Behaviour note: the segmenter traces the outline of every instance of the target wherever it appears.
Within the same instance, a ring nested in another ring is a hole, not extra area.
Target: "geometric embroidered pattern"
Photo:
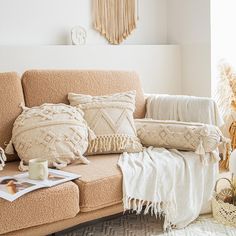
[[[50,168],[54,166],[60,168],[73,161],[76,160],[82,161],[82,163],[88,163],[87,159],[82,156],[86,151],[88,146],[88,127],[83,118],[83,113],[80,109],[63,104],[44,104],[40,106],[31,108],[23,108],[23,111],[15,121],[12,134],[12,142],[20,158],[27,164],[30,159],[37,158],[39,157],[48,159]]]
[[[137,131],[138,136],[144,146],[149,146],[178,149],[178,150],[195,151],[199,154],[204,154],[204,152],[211,152],[217,148],[223,139],[223,136],[219,129],[215,126],[197,123],[187,123],[175,121],[154,120],[146,119],[135,119],[135,124]]]
[[[93,96],[81,94],[68,93],[68,98],[71,105],[82,109],[84,113],[84,117],[87,122],[89,126],[94,132],[97,138],[91,141],[87,150],[87,154],[103,153],[120,153],[125,151],[132,152],[138,152],[142,150],[142,146],[137,137],[136,133],[136,129],[134,124],[133,113],[135,109],[135,91],[127,92],[104,96]]]

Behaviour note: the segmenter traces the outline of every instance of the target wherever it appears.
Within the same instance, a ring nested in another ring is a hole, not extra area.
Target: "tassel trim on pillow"
[[[90,142],[87,152],[88,154],[99,153],[113,153],[126,151],[129,152],[138,152],[142,151],[142,146],[141,144],[136,137],[124,136],[119,135],[115,136],[102,136],[98,137]]]
[[[225,165],[223,166],[227,169],[229,165],[229,159],[231,151],[230,145],[231,143],[230,139],[226,138],[222,135],[220,135],[220,141],[223,145],[223,159],[220,165]],[[208,165],[208,160],[206,160],[205,155],[207,152],[204,147],[203,139],[205,135],[201,135],[203,136],[200,138],[199,144],[196,149],[195,153],[199,155],[200,155],[201,159],[202,159],[203,165]],[[212,159],[213,162],[217,162],[221,160],[219,154],[213,151],[210,152]]]
[[[23,164],[25,163],[23,162],[25,161],[21,160],[19,165],[18,168],[19,170],[23,172],[28,171],[28,166]]]
[[[88,137],[89,141],[91,141],[95,139],[96,139],[97,136],[95,134],[93,130],[88,127]]]
[[[7,159],[3,149],[0,147],[0,171],[3,170],[4,166],[5,166],[5,162]]]
[[[54,167],[59,170],[66,167],[70,162],[65,161],[61,160],[58,158],[52,158],[54,159],[50,161],[49,159],[48,164],[49,167]],[[82,155],[78,150],[75,154],[77,155],[73,158],[71,155],[71,160],[72,158],[75,160],[71,161],[76,164],[89,164],[90,162],[87,158]],[[24,172],[29,170],[29,169],[28,165],[25,165],[23,160],[21,160],[19,165],[18,168],[20,171]]]
[[[15,152],[14,147],[11,139],[10,141],[7,145],[7,143],[5,143],[6,147],[5,149],[5,153],[9,155],[13,155]]]

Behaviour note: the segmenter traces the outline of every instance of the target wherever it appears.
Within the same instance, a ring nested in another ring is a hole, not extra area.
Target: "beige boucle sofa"
[[[0,235],[11,236],[15,235],[20,236],[27,236],[48,235],[85,222],[119,213],[123,211],[122,204],[122,174],[117,166],[118,154],[106,155],[89,156],[88,159],[92,162],[88,165],[70,165],[62,170],[80,174],[81,178],[72,182],[69,182],[50,188],[38,190],[25,195],[11,203],[0,198]],[[137,91],[135,118],[143,118],[145,114],[145,100],[138,76],[134,72],[111,71],[74,71],[70,70],[66,71],[34,71],[26,71],[21,78],[15,73],[0,73],[0,146],[4,147],[4,143],[9,142],[14,121],[21,112],[19,105],[22,101],[28,107],[36,106],[45,103],[68,103],[67,96],[69,92],[81,93],[95,95],[102,95],[133,90]],[[8,156],[9,161],[3,171],[0,172],[0,176],[12,175],[18,173],[18,168],[19,160],[17,156]]]

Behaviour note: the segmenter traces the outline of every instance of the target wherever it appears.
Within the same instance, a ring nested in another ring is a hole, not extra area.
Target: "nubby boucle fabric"
[[[37,233],[34,231],[29,234],[25,233],[15,232],[11,232],[14,231],[24,229],[29,231],[32,227],[37,226],[41,228],[51,223],[56,222],[75,217],[79,213],[80,209],[79,204],[79,189],[77,185],[70,181],[50,188],[44,188],[28,193],[12,202],[7,201],[1,198],[0,199],[1,212],[0,217],[0,236],[6,236],[10,231],[9,235],[19,236],[20,235],[24,236],[28,235],[32,236],[39,235],[48,235],[48,233]],[[7,176],[12,176],[20,173],[19,172],[17,167],[19,162],[8,162],[3,171],[0,172],[0,177]],[[60,228],[58,227],[54,232],[55,232]]]
[[[24,102],[24,98],[20,77],[14,72],[10,72],[6,73],[0,73],[0,86],[1,90],[0,95],[0,147],[5,148],[5,144],[9,142],[11,138],[11,133],[13,126],[13,124],[15,120],[21,112],[21,108],[19,107],[19,103]],[[7,161],[19,160],[19,158],[15,155],[7,155]]]
[[[136,72],[124,71],[117,71],[87,70],[31,70],[25,72],[22,76],[22,84],[24,92],[25,103],[27,107],[31,107],[38,106],[45,103],[53,103],[55,104],[60,103],[69,104],[67,97],[69,93],[88,94],[94,96],[102,96],[107,94],[111,94],[124,92],[134,90],[136,91],[136,108],[134,114],[134,118],[143,118],[145,115],[146,107],[146,103],[141,84],[138,74]],[[0,102],[0,109],[2,104]],[[19,102],[17,104],[18,107]]]
[[[88,127],[83,117],[83,113],[80,109],[62,104],[43,104],[42,106],[30,108],[24,107],[21,115],[19,115],[14,124],[12,134],[12,138],[6,149],[7,154],[13,152],[13,145],[18,154],[21,159],[20,170],[27,170],[23,163],[27,164],[30,159],[37,158],[44,158],[48,160],[50,167],[55,167],[59,169],[64,167],[69,163],[74,162],[88,164],[88,160],[83,155],[88,146],[88,138],[95,138],[94,134]]]
[[[128,91],[130,92],[119,93],[111,95],[105,96],[94,96],[79,94],[69,93],[68,98],[72,106],[76,106],[84,111],[85,114],[84,117],[88,124],[90,128],[94,131],[96,135],[96,139],[92,140],[89,144],[87,154],[111,153],[134,152],[138,152],[142,150],[142,146],[138,139],[136,135],[136,130],[134,124],[133,113],[135,109],[135,91]]]

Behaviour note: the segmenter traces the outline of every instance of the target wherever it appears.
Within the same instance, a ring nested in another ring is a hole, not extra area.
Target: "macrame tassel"
[[[132,31],[136,28],[136,24],[138,17],[138,5],[137,0],[93,0],[93,24],[94,28],[98,31],[112,44],[119,44],[130,35]]]
[[[217,162],[221,160],[221,159],[218,152],[214,151],[213,151],[209,154],[211,154],[211,159],[212,157],[213,162]]]
[[[5,149],[5,153],[9,155],[13,155],[15,152],[14,147],[11,139],[10,141],[7,145],[5,142],[6,148]]]
[[[65,162],[56,163],[58,162],[52,162],[52,166],[55,167],[55,168],[60,170],[61,169],[66,167],[67,165],[67,163]]]
[[[202,139],[200,139],[200,142],[195,152],[196,154],[201,155],[205,155],[205,149],[204,148]]]
[[[3,149],[0,147],[0,171],[3,170],[4,165],[5,167],[5,162],[7,159]]]
[[[97,153],[107,152],[114,151],[112,152],[123,150],[127,150],[130,152],[138,151],[142,151],[142,146],[135,137],[119,136],[100,136],[102,137],[98,137],[90,142],[87,152],[89,154],[96,152]]]
[[[90,162],[87,158],[82,155],[78,150],[76,153],[75,153],[78,158],[79,159],[76,159],[75,163],[78,164],[89,164]]]
[[[19,165],[18,168],[19,170],[23,172],[28,171],[28,166],[24,165],[24,164],[23,160],[21,160]]]
[[[196,154],[200,155],[200,156],[203,166],[207,166],[209,163],[206,156],[206,152],[204,147],[203,144],[203,138],[207,136],[209,132],[208,131],[207,129],[202,129],[204,130],[201,130],[200,134],[201,136],[199,144],[195,152]]]
[[[23,111],[26,110],[31,109],[27,107],[26,107],[24,103],[22,101],[19,105],[19,106]]]
[[[91,130],[88,126],[88,137],[89,141],[91,141],[97,138],[96,137],[96,136],[93,130]]]

